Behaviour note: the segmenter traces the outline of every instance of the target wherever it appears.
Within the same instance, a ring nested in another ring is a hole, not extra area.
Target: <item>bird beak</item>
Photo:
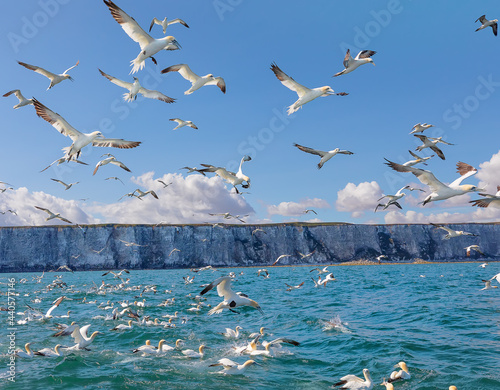
[[[70,76],[67,78],[72,81],[74,81],[74,79]]]
[[[262,309],[259,307],[261,306],[257,307],[257,309],[263,316],[264,314],[264,313]]]
[[[261,366],[263,365],[259,363],[254,361],[254,364],[260,366]]]
[[[377,65],[372,61],[372,63],[375,67]]]
[[[172,43],[178,47],[180,50],[182,48],[180,44],[179,44],[177,40],[173,40]]]

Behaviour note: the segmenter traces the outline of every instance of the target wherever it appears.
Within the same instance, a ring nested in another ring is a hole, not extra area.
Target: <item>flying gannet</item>
[[[133,76],[134,82],[132,83],[126,82],[109,75],[102,71],[103,70],[98,69],[100,73],[114,84],[125,89],[129,90],[129,93],[124,93],[123,97],[125,101],[130,101],[136,100],[138,93],[142,95],[146,98],[154,99],[162,101],[168,103],[174,103],[175,99],[167,96],[158,91],[154,90],[150,90],[145,88],[141,86],[138,78]]]
[[[19,101],[19,103],[12,107],[15,109],[28,105],[32,105],[33,103],[32,99],[27,99],[24,97],[19,89],[15,89],[17,90],[12,90],[4,94],[3,97],[7,97],[14,93],[15,95]]]
[[[343,63],[345,69],[340,72],[336,73],[333,77],[335,77],[352,72],[353,71],[360,66],[364,64],[371,63],[375,65],[371,57],[377,53],[371,50],[364,50],[359,52],[354,59],[350,54],[350,49],[348,49],[345,56]]]
[[[498,19],[490,20],[486,19],[485,15],[481,15],[478,19],[477,18],[475,22],[479,21],[483,24],[479,28],[475,30],[476,32],[480,30],[484,29],[490,26],[492,29],[495,36],[497,36],[498,24],[497,25]]]
[[[406,166],[413,166],[419,163],[423,163],[421,164],[426,165],[428,164],[424,162],[426,161],[433,157],[435,155],[432,155],[428,157],[421,157],[419,156],[415,153],[409,150],[408,150],[411,156],[414,157],[414,160],[410,160],[404,163],[403,165]]]
[[[176,50],[180,49],[180,45],[173,36],[167,36],[162,38],[156,39],[153,38],[141,28],[137,22],[114,3],[110,0],[103,0],[108,7],[113,17],[120,25],[125,32],[129,37],[140,45],[141,51],[135,59],[131,61],[132,69],[130,73],[135,73],[144,68],[146,59],[150,57],[156,65],[156,60],[152,56],[162,50]]]
[[[346,96],[348,94],[344,92],[336,93],[334,91],[330,86],[326,86],[310,89],[298,83],[286,74],[278,67],[276,63],[271,63],[271,69],[284,86],[298,94],[299,99],[288,108],[288,116],[295,112],[305,104],[319,97],[324,97],[334,95]]]
[[[99,168],[100,167],[104,165],[111,164],[115,165],[127,171],[127,172],[131,172],[130,169],[125,166],[126,165],[119,161],[112,155],[105,159],[98,162],[93,172],[93,175],[95,175]]]
[[[173,118],[168,120],[173,121],[177,123],[178,125],[174,128],[171,130],[176,130],[182,127],[187,126],[188,126],[194,129],[198,129],[198,127],[191,122],[193,121],[185,121],[181,119],[177,118]]]
[[[67,72],[79,65],[79,61],[73,66],[64,71],[62,74],[55,74],[46,70],[43,68],[18,61],[19,64],[25,67],[30,70],[34,71],[50,79],[50,84],[47,90],[51,89],[54,86],[64,80],[68,79],[72,81],[74,80],[72,78]]]
[[[166,16],[163,20],[160,20],[155,17],[152,21],[149,30],[150,33],[154,24],[156,24],[162,26],[163,30],[163,34],[166,34],[167,27],[173,24],[179,23],[188,28],[189,28],[188,24],[184,21],[183,20],[178,18],[168,21]]]
[[[317,150],[294,143],[293,145],[302,151],[308,153],[320,156],[321,158],[320,162],[318,164],[318,169],[322,168],[323,165],[329,160],[333,157],[338,154],[343,154],[350,155],[354,154],[354,153],[347,150],[342,150],[338,148],[328,151],[323,151]]]
[[[447,232],[447,234],[441,238],[444,240],[448,240],[451,238],[453,238],[461,236],[477,236],[479,235],[463,231],[457,231],[449,228],[442,225],[432,223],[430,224],[438,229],[441,229]]]
[[[488,206],[493,205],[495,207],[500,207],[500,186],[497,186],[497,191],[495,195],[492,195],[484,193],[479,193],[479,195],[483,196],[486,198],[469,201],[469,203],[472,203],[472,206],[475,206],[483,208],[490,207]]]
[[[446,185],[436,179],[433,173],[429,171],[421,169],[397,164],[386,159],[386,164],[396,171],[401,172],[411,172],[424,184],[430,187],[433,192],[424,199],[423,206],[429,202],[448,199],[452,197],[462,195],[471,192],[485,191],[484,189],[471,185],[461,185],[461,182],[467,178],[477,173],[477,169],[465,163],[461,162],[457,162],[457,171],[461,176],[450,184]]]
[[[79,157],[82,148],[90,144],[93,146],[104,147],[112,147],[126,149],[137,147],[142,142],[128,141],[121,139],[117,139],[105,138],[100,131],[95,131],[91,133],[81,133],[70,125],[63,117],[49,109],[37,100],[33,99],[37,115],[49,123],[62,134],[70,137],[73,142],[71,146],[63,149],[66,153],[68,159],[72,159],[74,156]]]
[[[67,184],[64,182],[63,181],[51,178],[51,180],[57,182],[61,184],[65,187],[65,190],[69,190],[72,186],[77,184],[80,182],[76,182]]]
[[[184,92],[185,95],[188,95],[206,85],[217,85],[224,94],[226,93],[226,85],[224,79],[221,77],[214,77],[213,74],[208,74],[204,76],[199,76],[192,71],[187,64],[179,64],[177,65],[169,66],[161,71],[162,74],[170,72],[177,72],[185,79],[191,82],[192,85],[191,88]]]
[[[60,214],[60,213],[55,214],[48,209],[42,208],[37,206],[33,206],[36,208],[45,212],[49,215],[45,220],[46,221],[48,221],[52,219],[59,219],[62,221],[72,224],[72,222],[67,219],[62,217]]]
[[[441,149],[440,149],[435,145],[438,143],[442,143],[448,145],[455,145],[442,140],[442,137],[434,138],[419,134],[414,134],[414,136],[420,139],[423,143],[423,145],[418,146],[416,149],[417,151],[421,151],[426,148],[430,148],[432,150],[443,160],[445,160],[445,158],[444,154]]]
[[[84,162],[79,160],[74,156],[73,156],[70,158],[66,157],[68,156],[63,156],[63,157],[58,159],[54,161],[48,166],[39,172],[43,172],[49,168],[53,165],[57,163],[57,165],[59,165],[65,162],[69,162],[71,161],[84,165],[88,165],[88,164]]]
[[[244,188],[250,188],[250,178],[242,173],[242,166],[244,162],[251,160],[251,156],[246,155],[241,158],[238,172],[236,173],[227,170],[223,167],[216,167],[212,165],[206,164],[201,164],[204,168],[197,171],[202,172],[213,172],[227,182],[231,184],[235,188],[237,193],[240,193],[235,186],[240,185]]]
[[[417,124],[413,126],[412,130],[409,134],[421,133],[426,130],[432,127],[434,127],[435,126],[430,124],[424,123],[417,123]]]
[[[475,251],[479,253],[479,254],[484,256],[484,253],[480,250],[479,245],[471,245],[465,248],[467,257],[470,257],[472,251]]]

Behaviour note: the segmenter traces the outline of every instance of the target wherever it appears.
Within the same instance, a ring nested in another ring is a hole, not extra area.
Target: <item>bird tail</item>
[[[123,95],[123,99],[126,101],[130,102],[134,100],[135,100],[136,96],[133,96],[132,93],[124,93]]]
[[[131,74],[137,73],[138,71],[143,69],[145,66],[145,62],[141,52],[135,59],[131,61],[131,66],[133,66],[133,67],[130,73]]]
[[[220,306],[223,304],[218,304],[217,306],[211,309],[208,313],[208,315],[219,314],[223,311],[223,308]]]
[[[287,110],[288,115],[290,115],[296,112],[301,106],[297,107],[296,108],[295,102],[294,104],[288,107],[288,112]]]

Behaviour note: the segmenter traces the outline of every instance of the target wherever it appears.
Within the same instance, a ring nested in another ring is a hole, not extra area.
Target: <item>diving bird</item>
[[[229,276],[224,276],[215,280],[201,291],[200,295],[203,295],[215,287],[217,287],[217,294],[225,299],[207,313],[210,315],[222,313],[223,309],[228,309],[234,312],[233,308],[244,306],[250,306],[256,309],[263,314],[263,312],[260,306],[256,301],[249,299],[247,295],[240,293],[236,293],[232,290],[231,285],[232,278]]]
[[[363,369],[363,373],[366,380],[364,380],[354,375],[347,375],[342,377],[340,381],[334,384],[334,386],[343,386],[339,388],[342,389],[371,390],[373,387],[373,380],[372,380],[368,369]]]
[[[483,208],[489,207],[491,205],[498,207],[500,207],[500,186],[497,186],[497,191],[495,195],[485,194],[487,193],[479,193],[479,195],[483,196],[486,198],[469,201],[469,203],[472,203],[472,206],[475,206]]]
[[[182,127],[187,126],[188,126],[194,129],[198,129],[198,127],[191,122],[193,121],[185,121],[181,119],[177,118],[173,118],[168,120],[173,121],[177,123],[178,125],[174,128],[171,130],[176,130]]]
[[[254,364],[260,365],[253,360],[247,360],[244,364],[239,364],[231,360],[226,358],[221,358],[223,359],[219,359],[217,363],[209,365],[209,367],[222,366],[223,370],[219,371],[219,373],[227,375],[243,375],[248,367]]]
[[[377,53],[371,50],[361,50],[354,59],[350,54],[350,49],[348,49],[345,56],[343,63],[345,69],[340,72],[336,73],[333,77],[335,77],[352,72],[360,66],[364,64],[371,63],[375,65],[371,57]]]
[[[448,145],[455,145],[442,140],[442,137],[434,138],[419,134],[414,134],[414,136],[420,139],[423,143],[423,145],[418,146],[416,149],[417,151],[421,151],[426,148],[430,148],[432,150],[443,160],[445,160],[445,158],[444,154],[441,149],[440,149],[435,145],[438,143],[442,143]]]
[[[497,36],[498,24],[497,25],[498,19],[490,20],[486,19],[485,15],[483,15],[478,18],[475,22],[480,21],[482,24],[479,28],[475,30],[476,32],[480,30],[484,29],[488,27],[492,27],[493,33],[496,37]]]
[[[414,160],[410,160],[406,162],[403,164],[401,165],[408,166],[413,166],[419,163],[423,163],[421,164],[426,165],[428,164],[424,162],[426,161],[435,156],[433,155],[432,155],[428,157],[421,157],[419,156],[415,153],[409,150],[408,151],[413,158],[414,156]]]
[[[163,34],[166,34],[167,27],[173,24],[179,23],[188,28],[189,28],[188,24],[184,21],[183,20],[178,18],[168,21],[166,16],[163,20],[160,20],[155,17],[152,21],[149,30],[150,33],[154,24],[156,24],[162,26],[163,30]]]
[[[395,368],[401,368],[401,370],[399,371],[393,371],[390,375],[390,377],[388,381],[390,383],[398,380],[409,379],[411,378],[411,375],[405,362],[400,362],[393,367]]]
[[[479,253],[479,254],[484,256],[484,253],[480,250],[479,245],[471,245],[465,248],[467,257],[470,257],[472,251],[475,251]]]
[[[191,88],[184,92],[185,96],[191,94],[195,91],[206,85],[214,85],[218,86],[221,91],[225,94],[226,92],[226,85],[224,79],[221,77],[214,77],[213,74],[208,74],[204,76],[199,76],[192,71],[187,64],[180,64],[176,65],[170,66],[161,71],[162,75],[169,72],[177,72],[185,79],[191,82],[192,85]]]
[[[67,219],[62,217],[60,214],[60,213],[55,214],[48,209],[37,206],[33,206],[36,208],[45,212],[49,215],[45,220],[46,221],[48,221],[52,219],[59,219],[62,221],[72,224],[72,222]]]
[[[54,86],[64,80],[68,79],[73,81],[73,79],[67,72],[79,65],[79,61],[74,65],[66,70],[61,74],[55,74],[46,70],[43,68],[18,61],[18,63],[26,68],[42,75],[50,79],[50,84],[47,90],[51,89]]]
[[[62,134],[70,137],[73,142],[71,146],[62,149],[66,152],[67,159],[72,159],[74,155],[78,158],[82,148],[90,144],[93,146],[104,147],[112,147],[126,149],[137,147],[142,142],[130,141],[119,139],[105,138],[100,131],[95,131],[91,133],[81,133],[70,125],[63,117],[49,109],[37,100],[33,99],[37,115],[48,122]]]
[[[421,133],[426,130],[432,127],[434,127],[435,126],[430,124],[424,123],[417,123],[417,124],[413,126],[412,130],[409,134]]]
[[[244,188],[250,188],[250,178],[242,173],[242,167],[243,163],[247,161],[251,161],[251,156],[246,155],[241,158],[238,172],[236,173],[227,170],[223,167],[216,167],[212,165],[206,164],[201,164],[204,168],[197,171],[202,172],[210,172],[214,173],[230,184],[235,188],[237,193],[239,192],[235,186],[240,185]]]
[[[431,223],[431,225],[438,229],[442,229],[448,233],[441,239],[446,240],[450,240],[448,239],[453,238],[461,236],[477,236],[479,235],[463,231],[457,231],[449,228],[442,225]]]
[[[19,103],[12,107],[15,109],[28,105],[32,105],[33,104],[33,100],[31,99],[27,99],[24,97],[19,89],[15,89],[17,90],[12,90],[4,94],[3,97],[7,97],[11,95],[11,94],[15,94],[15,95],[19,101]]]
[[[154,90],[150,90],[142,87],[137,77],[133,77],[135,81],[132,83],[126,82],[109,75],[104,72],[100,69],[98,69],[100,73],[114,84],[120,87],[127,89],[130,93],[124,93],[123,97],[125,101],[130,101],[136,100],[138,94],[140,94],[147,98],[159,100],[168,103],[174,103],[175,99],[167,96],[158,91]]]
[[[141,50],[139,54],[131,63],[133,67],[130,73],[135,73],[144,68],[146,59],[151,58],[156,65],[156,60],[152,56],[162,50],[176,50],[180,49],[180,45],[173,36],[168,36],[158,39],[154,39],[141,28],[136,21],[110,0],[103,0],[108,7],[113,17],[120,25],[125,32],[129,37],[140,45]]]
[[[324,97],[334,95],[346,96],[348,94],[344,92],[336,93],[334,91],[330,86],[326,86],[310,89],[298,83],[286,74],[278,67],[276,63],[271,63],[271,69],[284,86],[293,91],[296,92],[299,98],[295,103],[288,107],[288,116],[295,112],[305,104],[319,97]]]
[[[51,180],[57,182],[61,184],[65,187],[65,190],[69,190],[72,186],[77,184],[80,182],[76,182],[68,184],[67,184],[64,182],[63,181],[51,178]]]
[[[111,156],[104,159],[98,162],[93,172],[93,175],[95,175],[99,168],[100,167],[104,165],[111,164],[115,165],[127,171],[127,172],[131,172],[130,169],[125,166],[126,165],[119,161],[112,155]]]
[[[354,153],[347,150],[342,150],[338,148],[328,151],[323,151],[317,150],[304,146],[295,143],[293,145],[302,151],[308,153],[320,156],[321,158],[320,162],[318,164],[318,169],[322,168],[323,165],[329,160],[333,157],[338,154],[343,154],[350,155],[354,154]]]
[[[429,171],[421,169],[398,164],[385,159],[387,165],[396,171],[401,172],[411,172],[424,184],[430,187],[432,191],[432,193],[426,197],[422,204],[424,205],[430,202],[435,201],[448,199],[452,197],[462,195],[471,192],[485,191],[484,189],[471,185],[461,185],[461,182],[467,178],[477,173],[477,169],[465,163],[461,162],[457,162],[457,171],[461,176],[450,184],[446,185],[436,179],[433,173]]]

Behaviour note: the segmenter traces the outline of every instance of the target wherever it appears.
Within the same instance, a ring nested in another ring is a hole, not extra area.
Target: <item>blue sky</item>
[[[12,110],[16,97],[2,98],[1,110],[3,142],[0,146],[0,180],[13,184],[14,189],[0,195],[0,208],[29,209],[21,215],[0,215],[0,225],[45,224],[43,215],[32,208],[34,204],[67,213],[77,222],[195,222],[214,221],[207,212],[251,213],[250,222],[306,221],[317,217],[299,214],[301,209],[314,208],[320,221],[366,223],[498,220],[498,211],[474,210],[466,204],[469,196],[424,207],[416,204],[418,194],[412,193],[402,202],[403,210],[372,213],[377,198],[412,182],[422,186],[412,175],[395,175],[384,163],[384,158],[403,163],[418,144],[408,133],[417,121],[436,125],[427,135],[442,137],[456,146],[442,146],[447,161],[432,158],[428,167],[443,182],[455,180],[455,163],[462,160],[478,168],[482,163],[491,162],[467,183],[488,185],[488,192],[495,192],[500,164],[498,110],[500,97],[499,40],[489,29],[477,32],[474,20],[484,13],[489,20],[500,16],[498,2],[405,1],[303,2],[228,0],[204,1],[142,1],[119,0],[115,2],[147,31],[153,17],[183,18],[191,28],[176,25],[168,27],[167,34],[175,36],[183,49],[155,54],[158,66],[149,61],[145,69],[136,74],[144,85],[177,99],[174,105],[144,98],[130,104],[122,100],[123,90],[99,75],[98,69],[126,81],[132,81],[129,62],[139,54],[139,46],[126,35],[102,1],[41,0],[5,3],[2,15],[0,49],[3,93],[19,88],[26,97],[35,97],[83,133],[100,129],[107,136],[143,142],[138,148],[127,150],[87,147],[82,157],[89,167],[68,164],[38,172],[63,154],[60,149],[72,142],[35,114],[32,106]],[[220,179],[189,178],[178,168],[206,163],[234,169],[244,153],[253,157],[242,169],[251,179],[250,194],[233,195]],[[330,86],[336,91],[349,92],[347,97],[334,96],[315,100],[290,117],[285,110],[298,96],[281,84],[268,67],[274,61],[295,80],[308,87]],[[211,73],[224,78],[228,87],[225,96],[217,87],[205,87],[186,97],[189,82],[175,73],[160,75],[160,69],[184,62],[200,75]],[[374,65],[366,65],[349,74],[335,78],[330,77],[341,69],[346,48],[375,50]],[[46,92],[49,80],[16,64],[18,60],[61,73],[80,59],[80,65],[70,72],[75,82],[65,81]],[[352,156],[338,155],[319,170],[315,169],[319,159],[295,149],[293,142],[326,151],[338,147],[355,152]],[[103,153],[111,152],[132,170],[131,174],[108,164],[92,177],[93,168]],[[161,200],[117,199],[136,188],[155,188]],[[174,116],[193,121],[200,130],[186,128],[172,132]],[[67,191],[49,178],[80,183]],[[164,191],[154,180],[162,177],[175,183]],[[163,36],[160,26],[155,26],[150,34],[157,38]],[[118,175],[126,185],[103,179]]]

